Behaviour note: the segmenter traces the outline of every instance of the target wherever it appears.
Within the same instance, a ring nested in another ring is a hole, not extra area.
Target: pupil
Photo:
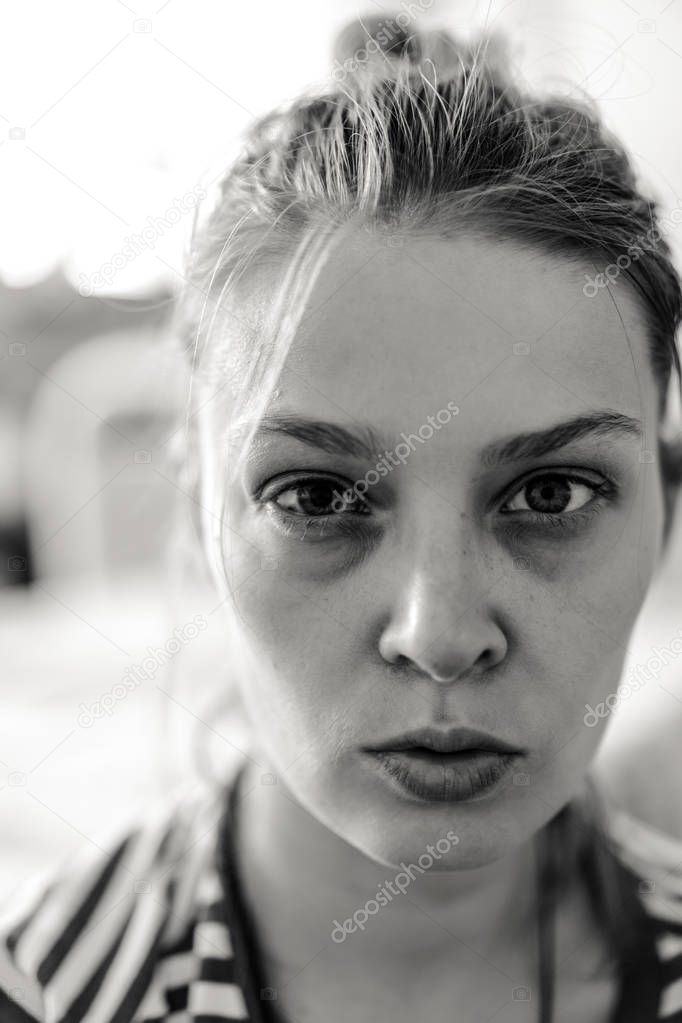
[[[545,479],[541,482],[530,484],[526,489],[526,498],[529,506],[535,510],[545,513],[554,513],[563,511],[570,502],[571,490],[569,482],[562,478],[554,478],[550,480]],[[534,503],[540,503],[541,507],[534,508]]]
[[[312,506],[310,510],[317,512],[328,509],[332,500],[331,492],[333,488],[328,484],[320,483],[308,486],[302,492],[302,502],[304,505],[308,504]]]

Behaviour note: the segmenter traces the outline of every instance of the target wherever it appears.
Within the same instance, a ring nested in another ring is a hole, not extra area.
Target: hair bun
[[[344,71],[352,73],[366,67],[386,69],[392,61],[417,65],[427,61],[432,62],[440,72],[475,63],[482,63],[500,68],[510,62],[506,39],[494,34],[485,34],[470,40],[463,40],[442,29],[434,30],[419,29],[413,16],[405,10],[381,17],[373,15],[353,20],[342,27],[333,40],[333,56],[335,67],[343,66]]]
[[[342,27],[335,38],[333,45],[333,55],[335,60],[342,64],[348,61],[363,62],[375,54],[384,55],[399,59],[406,58],[413,60],[418,57],[417,33],[408,31],[410,19],[408,15],[398,21],[399,16],[383,18],[372,15],[366,18],[353,20]]]

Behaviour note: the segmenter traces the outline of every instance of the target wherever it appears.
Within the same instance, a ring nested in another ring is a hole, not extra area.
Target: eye
[[[323,517],[353,513],[367,514],[367,506],[353,490],[351,486],[342,484],[337,480],[316,477],[306,480],[300,480],[289,486],[281,489],[269,498],[279,509],[287,514],[300,516]]]
[[[573,521],[583,521],[600,510],[603,500],[614,492],[614,485],[608,480],[591,481],[579,476],[565,473],[553,472],[539,475],[527,480],[500,509],[504,513],[516,512],[521,513],[526,512],[532,520],[541,523],[568,525]]]
[[[310,539],[316,538],[321,539],[345,536],[350,537],[356,536],[369,528],[373,521],[369,505],[355,490],[352,483],[333,477],[316,474],[308,477],[288,478],[285,486],[281,480],[272,480],[255,495],[271,516],[275,525],[288,536]]]

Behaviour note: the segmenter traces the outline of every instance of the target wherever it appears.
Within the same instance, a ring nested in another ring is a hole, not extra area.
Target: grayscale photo
[[[0,141],[0,1023],[682,1023],[682,132],[682,0],[255,0],[250,4],[179,0],[30,0],[3,8]]]

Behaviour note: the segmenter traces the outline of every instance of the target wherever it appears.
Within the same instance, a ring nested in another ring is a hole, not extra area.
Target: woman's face
[[[226,495],[225,546],[246,657],[243,694],[260,758],[312,815],[374,860],[394,865],[415,858],[453,829],[460,839],[433,869],[483,865],[532,835],[578,792],[608,719],[588,712],[617,690],[629,637],[660,555],[664,505],[657,458],[656,388],[647,357],[642,314],[625,278],[587,298],[582,287],[593,266],[512,243],[465,236],[455,241],[405,238],[398,246],[360,232],[343,240],[320,273],[258,438]],[[405,790],[368,750],[418,726],[443,730],[464,725],[490,733],[519,751],[500,782],[471,799],[433,799]],[[594,427],[578,436],[567,429],[533,445],[543,432],[588,415]],[[336,427],[352,433],[339,444]],[[362,480],[354,495],[339,496]]]

